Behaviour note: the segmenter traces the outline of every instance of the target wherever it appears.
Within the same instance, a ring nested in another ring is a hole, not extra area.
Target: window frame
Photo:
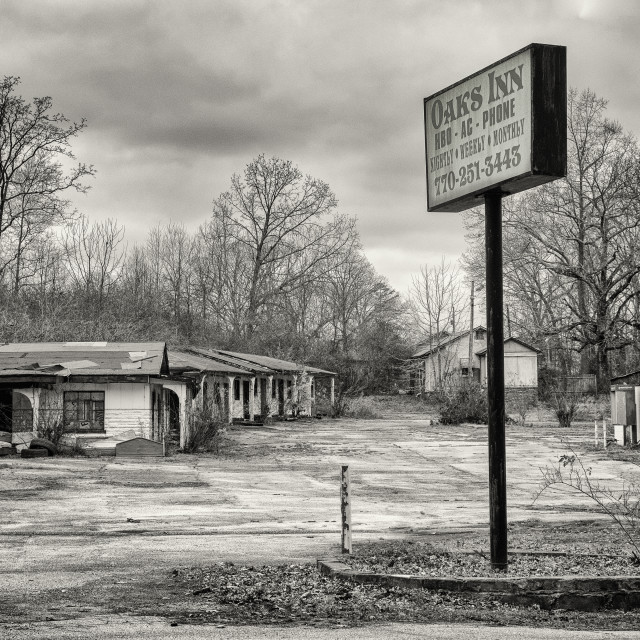
[[[63,421],[66,428],[74,432],[85,433],[105,433],[105,390],[70,390],[63,392]],[[75,407],[71,406],[75,401]]]

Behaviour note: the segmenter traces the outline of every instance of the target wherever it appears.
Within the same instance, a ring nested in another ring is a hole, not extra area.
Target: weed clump
[[[475,383],[470,384],[462,384],[442,393],[440,408],[440,423],[445,424],[478,423],[488,423],[488,412],[486,392],[479,384]]]

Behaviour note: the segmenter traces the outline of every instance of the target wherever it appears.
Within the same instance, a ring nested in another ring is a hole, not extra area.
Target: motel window
[[[256,396],[258,395],[259,379],[256,378],[254,382],[254,396]]]
[[[233,394],[234,400],[240,400],[240,380],[236,378],[235,380],[234,378],[233,389]]]
[[[272,379],[272,385],[271,392],[272,398],[276,399],[276,390],[277,388],[275,379]]]
[[[104,401],[105,395],[103,391],[66,391],[63,398],[65,426],[74,431],[79,432],[104,432]]]

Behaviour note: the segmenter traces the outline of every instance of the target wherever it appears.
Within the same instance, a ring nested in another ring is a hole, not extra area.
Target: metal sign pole
[[[505,422],[504,361],[502,241],[502,195],[498,190],[485,193],[486,295],[487,337],[487,382],[488,406],[489,490],[490,526],[490,550],[492,567],[497,570],[506,571],[508,562],[507,551],[507,520]]]

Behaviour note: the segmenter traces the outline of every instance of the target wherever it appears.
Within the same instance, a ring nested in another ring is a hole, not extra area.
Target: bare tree
[[[443,256],[439,265],[423,265],[418,276],[414,276],[409,295],[409,299],[414,321],[421,335],[426,337],[426,343],[435,354],[431,359],[436,388],[442,389],[452,365],[448,351],[441,345],[443,338],[459,330],[468,304],[467,293],[462,284],[462,275],[460,267],[456,263],[447,262]]]
[[[84,192],[88,188],[81,180],[94,174],[94,168],[81,163],[65,172],[62,164],[75,159],[71,146],[71,140],[86,127],[84,119],[79,123],[72,123],[60,113],[51,113],[52,103],[51,97],[35,98],[30,105],[21,97],[14,94],[20,78],[5,76],[0,85],[0,269],[5,268],[12,262],[17,262],[14,272],[14,289],[18,288],[21,277],[21,261],[30,238],[64,219],[71,205],[62,195],[69,190]]]
[[[640,235],[639,150],[635,138],[623,131],[621,125],[605,118],[606,102],[588,90],[581,93],[571,89],[568,100],[568,174],[566,179],[550,183],[515,199],[505,216],[506,278],[511,288],[509,303],[513,300],[523,303],[528,295],[527,316],[545,327],[544,332],[567,336],[581,355],[580,368],[582,373],[597,373],[599,385],[604,389],[610,378],[610,354],[631,343],[633,339],[628,329],[637,325],[634,308],[638,292],[637,280],[640,273],[640,258],[636,252]]]
[[[63,244],[68,272],[75,289],[84,293],[86,300],[94,303],[93,310],[96,317],[102,312],[106,297],[111,291],[121,274],[121,269],[124,259],[124,251],[120,246],[124,236],[124,227],[119,226],[116,221],[109,219],[103,222],[90,224],[85,216],[66,228],[63,235]]]
[[[322,263],[329,265],[328,258],[345,246],[354,232],[353,221],[340,217],[324,221],[338,207],[335,197],[327,184],[309,176],[305,177],[291,162],[275,158],[268,159],[262,155],[247,165],[243,177],[234,174],[229,190],[214,201],[213,214],[226,228],[229,235],[247,248],[250,261],[250,275],[247,293],[247,305],[244,332],[246,338],[252,338],[258,323],[258,315],[275,293],[294,289],[310,270],[317,270]],[[289,270],[293,256],[308,256],[313,248],[313,258],[298,262],[299,270]]]

